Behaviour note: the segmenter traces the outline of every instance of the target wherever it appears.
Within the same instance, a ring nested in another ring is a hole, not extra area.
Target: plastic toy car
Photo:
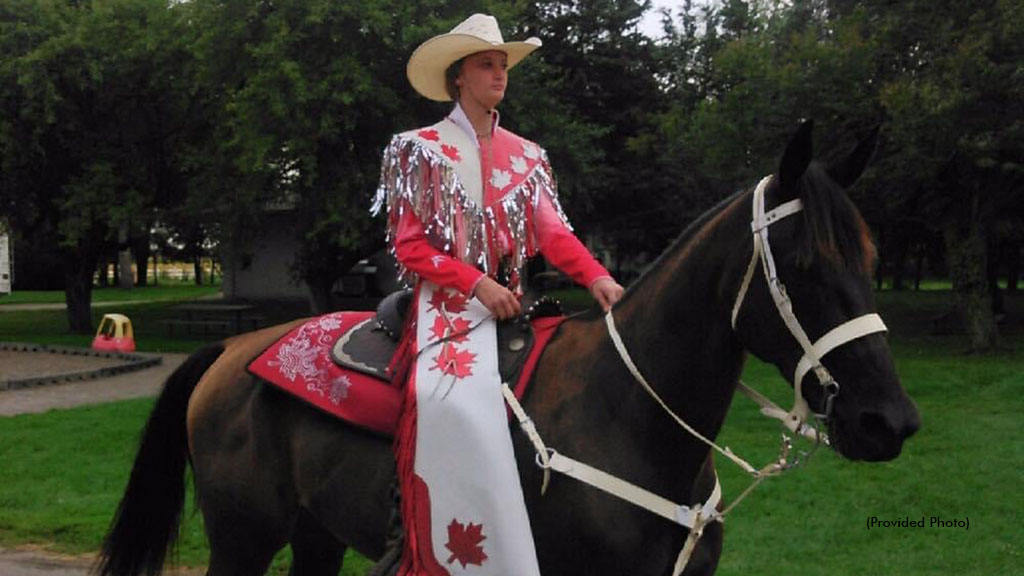
[[[120,352],[126,353],[135,351],[135,344],[131,322],[127,317],[121,314],[104,314],[91,347],[96,350]]]

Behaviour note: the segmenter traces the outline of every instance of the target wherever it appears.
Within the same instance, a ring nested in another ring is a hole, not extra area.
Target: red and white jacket
[[[509,289],[520,291],[520,276],[527,259],[538,253],[581,285],[589,288],[596,280],[610,276],[573,233],[557,199],[557,189],[545,151],[536,144],[500,127],[495,112],[491,139],[478,139],[472,125],[458,104],[450,115],[435,125],[395,135],[384,152],[380,183],[372,211],[375,215],[387,206],[387,240],[398,262],[400,277],[413,285],[420,277],[469,295],[486,273],[495,277],[501,264],[510,272]]]

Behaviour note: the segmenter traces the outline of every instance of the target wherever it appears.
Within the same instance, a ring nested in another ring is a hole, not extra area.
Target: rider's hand
[[[591,294],[601,307],[606,312],[621,298],[624,292],[624,288],[611,278],[603,278],[596,281],[590,288]]]
[[[511,291],[486,275],[477,285],[473,294],[491,313],[498,320],[512,319],[520,314],[520,302]]]

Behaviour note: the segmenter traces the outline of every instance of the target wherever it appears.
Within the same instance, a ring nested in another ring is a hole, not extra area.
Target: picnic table
[[[256,306],[243,303],[190,303],[170,307],[176,312],[180,313],[182,317],[164,321],[168,326],[169,332],[173,335],[175,327],[184,328],[187,334],[192,334],[193,329],[205,335],[218,334],[236,334],[242,331],[243,327],[257,328],[264,319],[262,316],[250,314]]]

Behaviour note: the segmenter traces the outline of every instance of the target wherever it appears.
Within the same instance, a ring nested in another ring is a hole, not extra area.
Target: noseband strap
[[[887,332],[887,327],[878,314],[867,314],[848,321],[832,330],[817,340],[812,346],[812,354],[804,354],[796,367],[793,381],[796,391],[795,405],[803,401],[805,410],[810,411],[799,390],[803,379],[807,372],[820,365],[820,359],[832,350],[846,343],[874,333]]]

